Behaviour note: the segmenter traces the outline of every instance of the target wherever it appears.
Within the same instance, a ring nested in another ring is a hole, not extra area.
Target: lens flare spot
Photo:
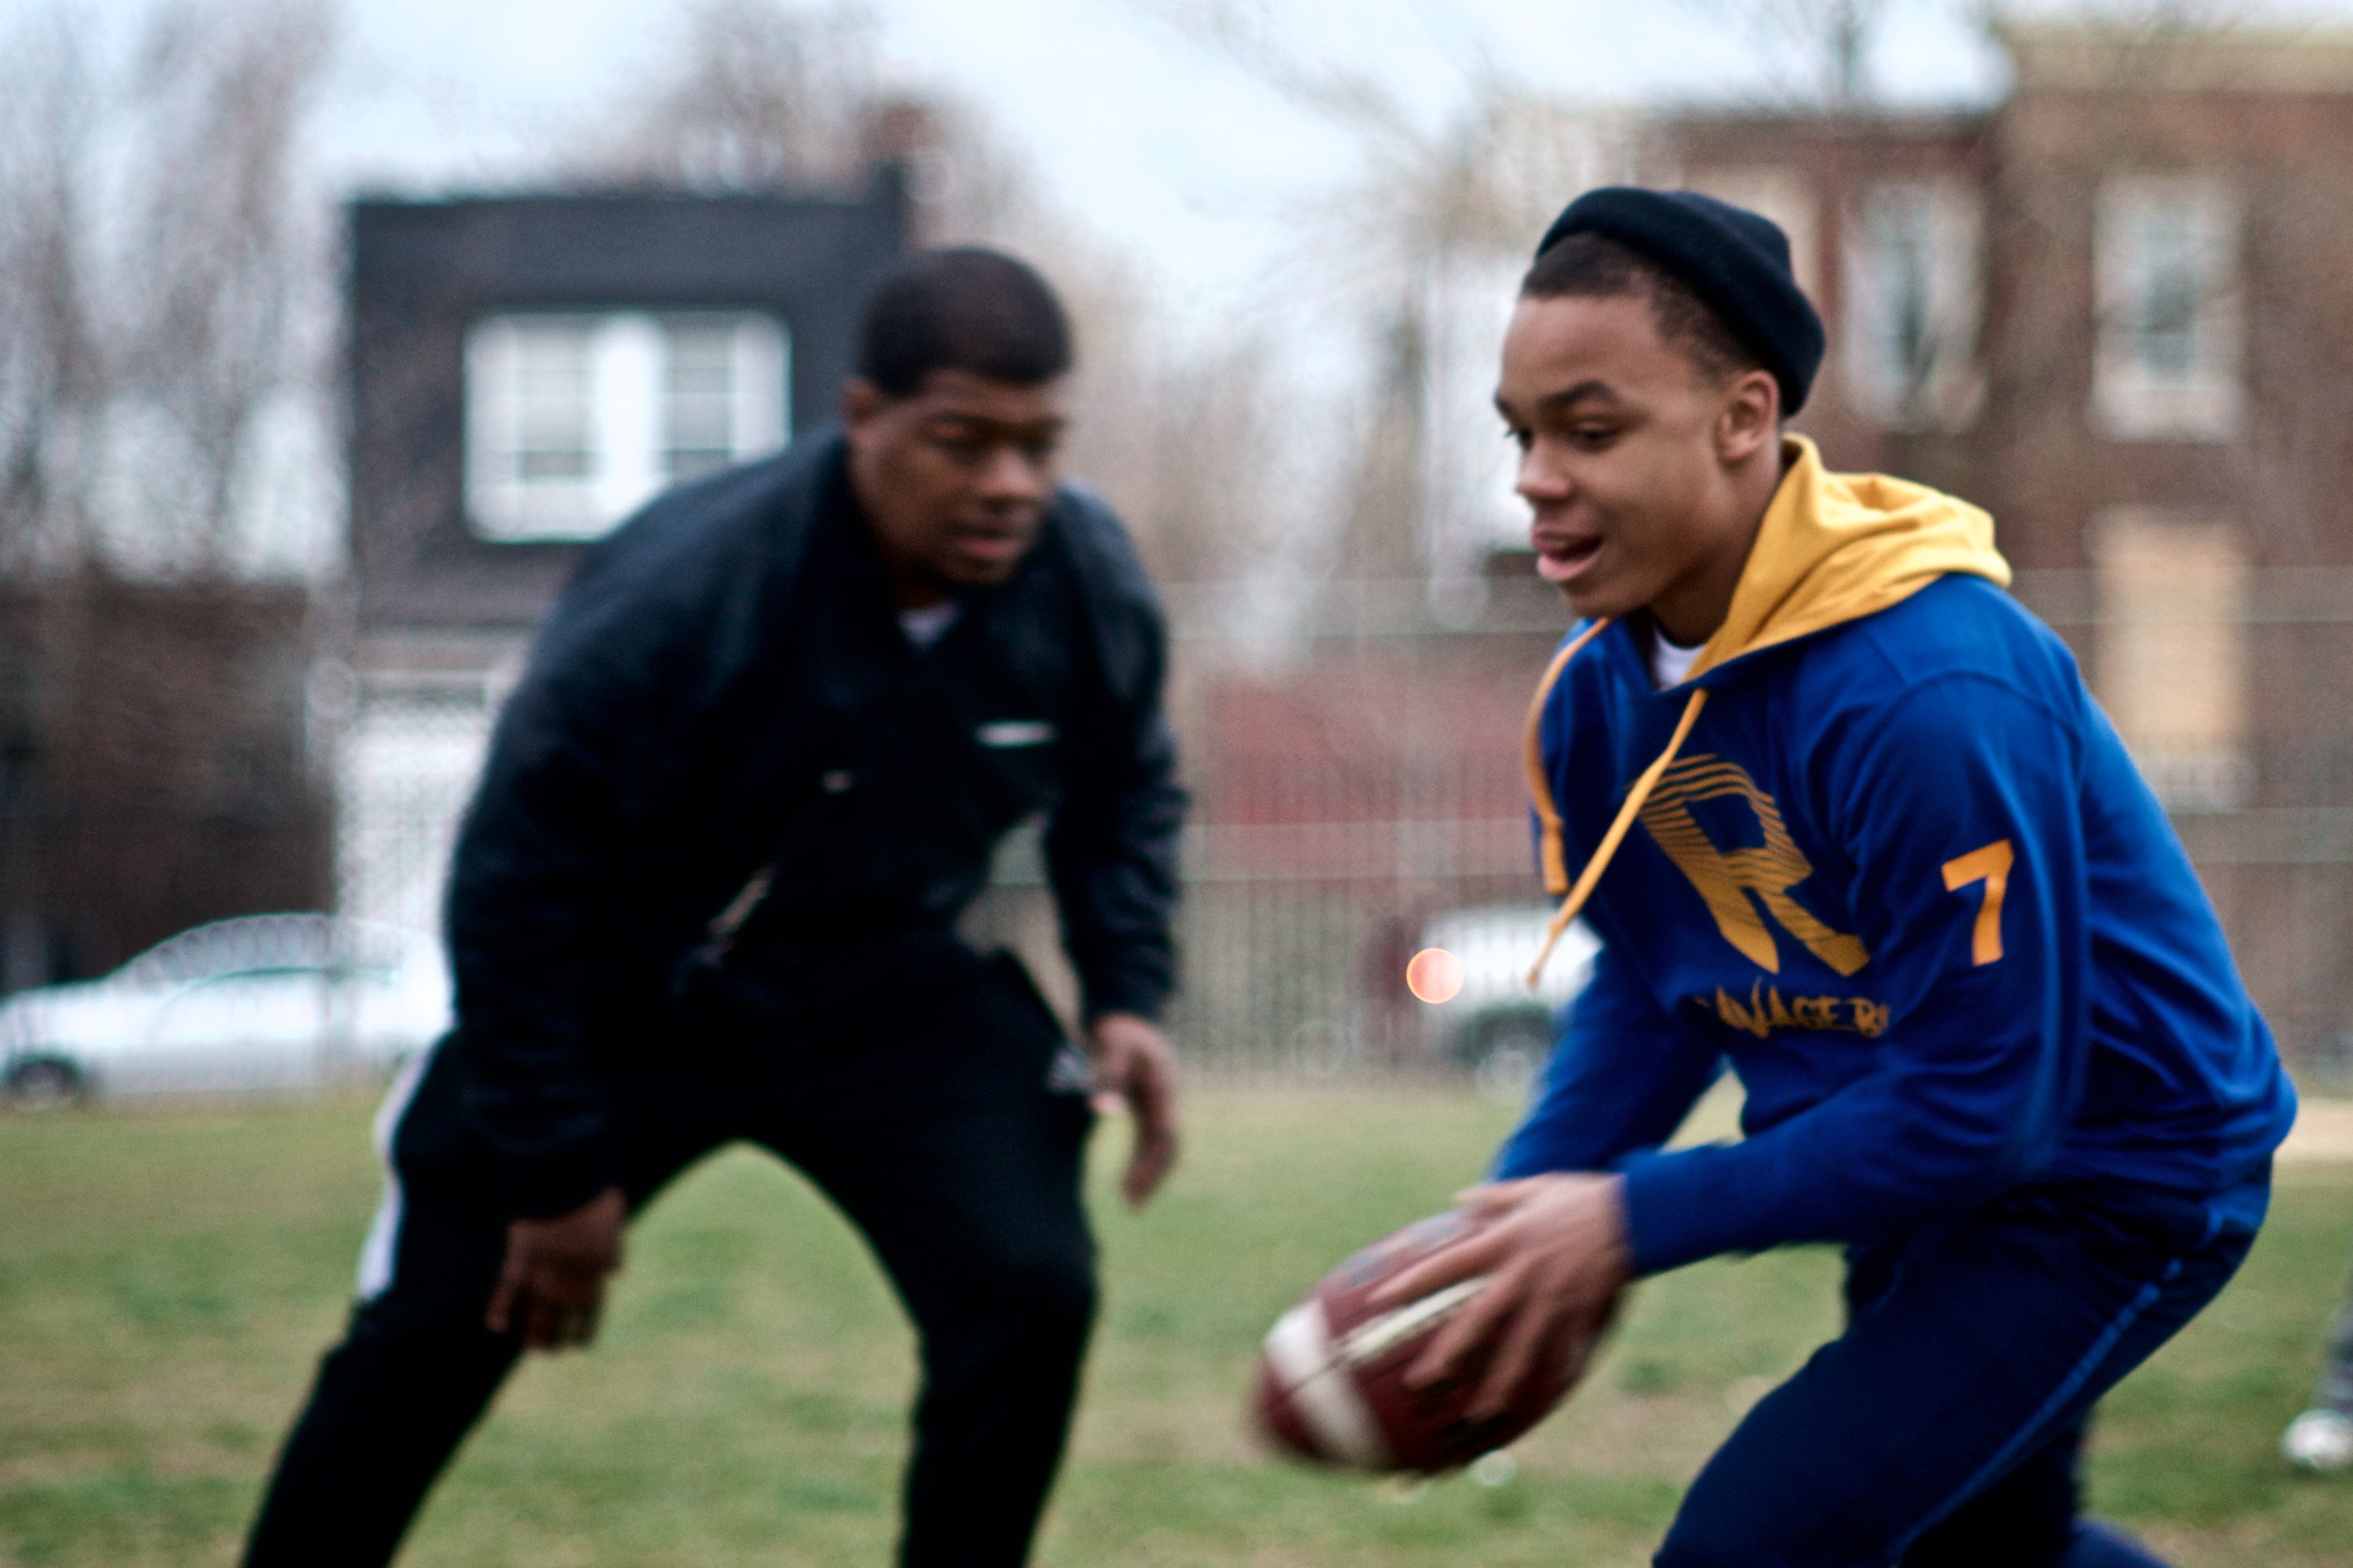
[[[1431,948],[1417,952],[1408,963],[1406,977],[1409,989],[1416,998],[1427,1003],[1439,1004],[1451,1001],[1461,991],[1464,981],[1464,968],[1461,959],[1444,948]]]

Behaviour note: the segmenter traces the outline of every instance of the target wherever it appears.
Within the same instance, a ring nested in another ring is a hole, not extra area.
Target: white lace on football
[[[1326,1458],[1362,1468],[1387,1469],[1391,1453],[1377,1419],[1354,1381],[1351,1366],[1336,1356],[1321,1303],[1312,1299],[1285,1313],[1270,1330],[1264,1347],[1268,1363],[1290,1398],[1309,1436]]]
[[[1422,1330],[1443,1322],[1480,1292],[1486,1283],[1486,1277],[1475,1277],[1446,1287],[1362,1324],[1343,1338],[1338,1348],[1341,1358],[1352,1366],[1361,1366],[1375,1361],[1396,1345]]]

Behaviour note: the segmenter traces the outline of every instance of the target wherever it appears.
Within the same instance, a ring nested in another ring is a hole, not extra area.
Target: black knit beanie
[[[1758,357],[1780,386],[1783,414],[1794,414],[1803,406],[1824,354],[1827,336],[1820,316],[1795,281],[1787,237],[1778,225],[1757,214],[1693,191],[1609,186],[1588,191],[1569,204],[1543,236],[1537,257],[1573,233],[1593,232],[1634,250],[1687,284]]]

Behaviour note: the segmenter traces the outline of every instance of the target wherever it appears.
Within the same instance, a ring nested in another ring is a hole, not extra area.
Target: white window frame
[[[2241,373],[2244,308],[2237,274],[2242,205],[2220,180],[2207,177],[2127,175],[2105,180],[2098,193],[2095,221],[2096,332],[2092,411],[2094,427],[2109,440],[2221,441],[2236,437],[2244,414]],[[2185,227],[2195,304],[2189,323],[2189,362],[2179,367],[2154,365],[2146,352],[2158,278],[2156,231],[2165,223]]]
[[[788,435],[789,339],[783,323],[769,314],[740,311],[515,311],[484,317],[469,329],[465,344],[465,491],[470,524],[478,536],[495,542],[586,541],[603,536],[671,482],[667,467],[669,424],[665,405],[668,333],[672,326],[723,321],[734,323],[734,363],[730,461],[742,461],[782,446]],[[588,471],[575,479],[528,478],[520,471],[521,341],[525,332],[552,325],[571,325],[586,334],[588,366]]]
[[[1975,359],[1980,319],[1980,204],[1976,192],[1950,177],[1880,180],[1864,186],[1843,218],[1841,323],[1843,391],[1853,411],[1887,429],[1959,429],[1974,415],[1981,384]],[[1907,361],[1896,316],[1907,305],[1920,311],[1921,341]]]

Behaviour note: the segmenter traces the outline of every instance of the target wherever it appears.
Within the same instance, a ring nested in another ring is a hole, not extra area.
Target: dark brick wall
[[[301,751],[310,601],[300,587],[132,584],[94,577],[0,590],[0,986],[94,976],[185,927],[237,914],[326,907],[330,895],[331,816]]]

